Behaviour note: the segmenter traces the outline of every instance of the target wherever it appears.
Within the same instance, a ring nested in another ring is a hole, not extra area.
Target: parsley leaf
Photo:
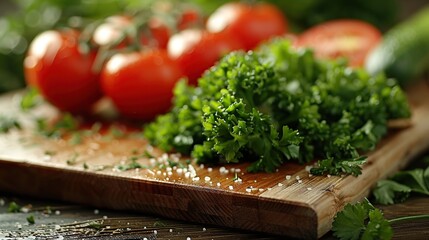
[[[409,197],[411,190],[411,188],[405,185],[397,183],[397,182],[390,180],[382,180],[378,182],[377,183],[376,188],[373,190],[373,194],[375,198],[378,203],[386,205],[391,204],[403,202]]]
[[[351,239],[349,240],[368,239],[391,239],[393,232],[389,223],[384,217],[381,211],[377,209],[366,199],[364,201],[354,204],[347,204],[342,211],[339,212],[334,219],[332,230],[334,236],[344,240]]]
[[[369,220],[363,233],[361,239],[364,240],[371,240],[376,239],[385,240],[389,240],[391,239],[393,235],[393,231],[391,227],[389,222],[385,219],[381,210],[376,208],[368,212]]]
[[[405,201],[409,197],[411,192],[427,195],[429,195],[429,166],[425,169],[418,168],[413,170],[403,171],[396,173],[391,179],[379,181],[373,192],[376,202],[383,204],[390,204],[399,203]]]

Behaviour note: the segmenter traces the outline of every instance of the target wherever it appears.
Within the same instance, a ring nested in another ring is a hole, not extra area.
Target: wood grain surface
[[[118,139],[109,138],[103,134],[93,134],[85,137],[81,144],[70,144],[71,135],[58,140],[47,139],[35,133],[32,123],[36,117],[58,118],[58,113],[49,106],[44,105],[28,113],[19,112],[18,104],[21,93],[5,95],[0,100],[0,113],[20,118],[24,124],[24,130],[14,130],[0,137],[0,190],[31,196],[35,196],[84,204],[100,208],[138,211],[178,219],[301,238],[317,238],[329,231],[333,217],[347,203],[357,201],[368,195],[370,189],[378,180],[386,177],[407,165],[410,160],[429,146],[429,124],[427,120],[429,116],[429,89],[425,82],[421,82],[407,92],[413,108],[413,115],[410,126],[390,133],[369,156],[368,161],[359,177],[347,176],[311,176],[308,171],[310,166],[286,164],[275,173],[269,174],[265,173],[251,174],[246,172],[246,164],[222,166],[198,166],[186,163],[188,158],[172,154],[165,154],[149,145],[137,134],[128,134]],[[118,166],[130,163],[130,157],[146,168],[120,171]]]

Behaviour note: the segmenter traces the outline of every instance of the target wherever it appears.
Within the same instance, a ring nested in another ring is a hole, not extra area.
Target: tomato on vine
[[[91,107],[101,96],[101,91],[99,83],[99,75],[93,71],[93,65],[95,58],[95,53],[91,52],[84,54],[80,51],[79,44],[80,31],[72,30],[57,31],[51,30],[42,33],[35,38],[31,44],[24,62],[25,77],[28,85],[35,87],[46,100],[61,110],[76,113],[80,113],[88,111]]]
[[[105,65],[101,73],[101,83],[104,94],[110,98],[120,113],[129,118],[143,120],[151,120],[160,114],[167,112],[171,108],[173,93],[173,89],[176,83],[183,75],[177,63],[170,58],[165,50],[159,49],[152,49],[139,52],[123,53],[119,53],[113,56]]]
[[[197,85],[197,80],[203,73],[217,62],[224,55],[234,50],[244,49],[244,47],[240,41],[232,35],[227,32],[223,32],[211,33],[203,30],[195,29],[187,29],[172,36],[167,47],[169,55],[178,62],[183,72],[188,79],[188,83],[192,85]]]

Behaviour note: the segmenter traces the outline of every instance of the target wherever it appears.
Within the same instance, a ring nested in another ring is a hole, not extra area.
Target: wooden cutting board
[[[347,176],[311,176],[308,165],[286,164],[275,173],[261,173],[253,174],[245,172],[246,164],[240,164],[221,166],[207,166],[187,165],[187,157],[181,157],[176,154],[166,154],[150,146],[138,134],[129,134],[116,140],[102,134],[93,134],[84,138],[81,144],[71,144],[67,137],[60,140],[47,139],[35,133],[33,119],[38,117],[57,118],[58,112],[48,105],[41,106],[27,113],[21,112],[18,107],[22,93],[14,93],[0,97],[0,114],[18,118],[24,125],[23,130],[13,130],[6,134],[0,135],[0,190],[26,195],[85,204],[100,208],[140,211],[172,218],[302,238],[314,239],[323,235],[330,230],[333,217],[347,203],[360,200],[369,194],[370,190],[379,179],[383,179],[405,166],[410,160],[429,146],[429,86],[422,81],[408,90],[409,99],[412,105],[413,113],[410,126],[392,131],[369,156],[368,161],[359,177]],[[128,164],[133,156],[139,164],[149,168],[120,171],[117,166]]]

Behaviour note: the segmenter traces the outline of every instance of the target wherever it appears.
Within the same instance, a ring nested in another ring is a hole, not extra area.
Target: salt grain
[[[200,177],[196,177],[198,176],[194,177],[193,176],[192,181],[194,181],[195,182],[200,180]]]
[[[95,215],[98,215],[99,214],[99,210],[97,209],[95,209],[94,212]]]
[[[204,178],[205,182],[208,182],[212,179],[208,176],[207,176]]]
[[[56,210],[55,213],[55,215],[60,215],[62,213],[58,210]]]
[[[209,172],[212,172],[213,170],[214,169],[210,167],[206,170]]]
[[[310,187],[308,187],[307,190],[310,191],[313,189]]]
[[[230,185],[229,188],[229,190],[233,190],[234,189],[233,186]]]
[[[285,179],[286,177],[286,180],[290,180],[291,179],[291,175],[286,175]]]
[[[282,183],[278,183],[278,186],[281,187],[284,185]]]

